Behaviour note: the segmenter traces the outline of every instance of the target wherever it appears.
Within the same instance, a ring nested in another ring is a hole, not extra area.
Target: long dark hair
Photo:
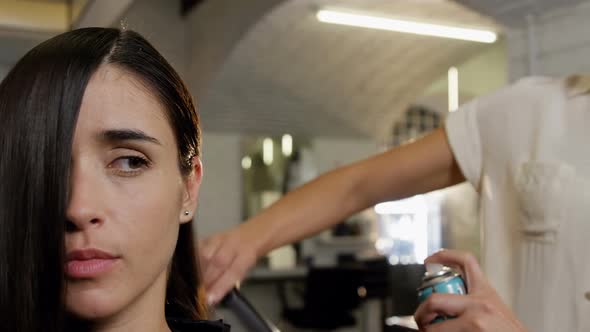
[[[160,101],[166,110],[166,116],[175,134],[179,153],[179,167],[184,176],[192,170],[191,159],[200,155],[200,136],[199,121],[193,99],[177,73],[149,42],[135,32],[106,28],[85,28],[61,34],[35,47],[17,63],[0,84],[0,331],[61,331],[65,326],[64,291],[65,287],[63,267],[64,253],[65,213],[68,201],[69,173],[73,135],[84,92],[92,75],[103,63],[118,66],[142,81]],[[206,308],[197,294],[200,290],[191,222],[181,225],[177,244],[172,261],[166,297],[166,313],[181,318],[197,319],[206,317]]]

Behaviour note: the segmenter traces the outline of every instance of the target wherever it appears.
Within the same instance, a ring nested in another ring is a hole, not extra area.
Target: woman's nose
[[[102,210],[101,205],[104,200],[100,200],[100,183],[97,172],[87,171],[72,166],[70,178],[70,188],[66,213],[68,224],[67,229],[71,231],[76,230],[83,230],[87,228],[100,226],[104,221],[104,216]]]

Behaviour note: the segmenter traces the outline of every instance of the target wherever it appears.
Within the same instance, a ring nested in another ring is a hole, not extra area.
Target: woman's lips
[[[119,258],[107,252],[96,249],[84,249],[82,250],[75,250],[67,254],[67,261],[65,267],[65,272],[68,277],[75,279],[84,279],[93,278],[110,271],[119,259]]]
[[[115,263],[117,259],[92,259],[90,260],[77,260],[69,261],[66,265],[66,273],[68,277],[77,279],[88,278],[93,278],[97,276],[110,270]]]

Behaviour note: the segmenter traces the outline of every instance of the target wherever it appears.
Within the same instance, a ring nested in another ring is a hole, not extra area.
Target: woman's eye
[[[149,162],[145,158],[134,156],[124,156],[126,157],[121,157],[115,160],[111,165],[111,167],[122,173],[129,173],[133,174],[140,171],[145,168],[149,167]]]

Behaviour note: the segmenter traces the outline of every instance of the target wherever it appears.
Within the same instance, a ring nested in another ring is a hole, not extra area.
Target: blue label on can
[[[428,297],[434,293],[455,294],[462,295],[466,295],[466,289],[465,284],[463,280],[460,275],[455,275],[455,276],[443,279],[439,282],[427,287],[422,288],[418,290],[418,298],[420,303],[424,302]],[[431,323],[435,323],[449,319],[453,317],[447,317],[439,316]]]

